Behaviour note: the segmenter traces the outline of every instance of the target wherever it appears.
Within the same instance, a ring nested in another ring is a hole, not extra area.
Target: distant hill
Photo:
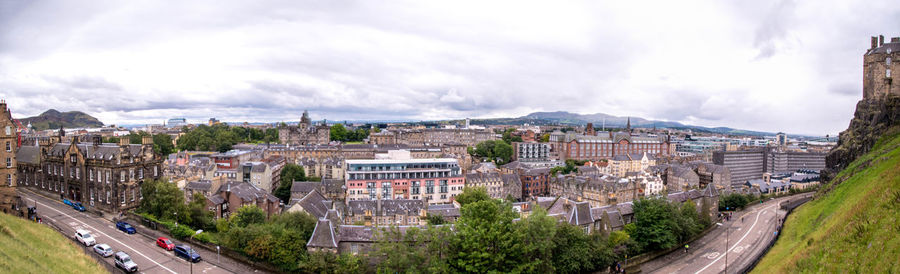
[[[4,258],[0,262],[1,272],[8,273],[107,273],[106,269],[100,265],[72,241],[45,225],[36,223],[10,215],[0,213],[0,247],[0,258]]]
[[[83,128],[102,127],[104,124],[97,119],[89,115],[79,111],[61,112],[54,109],[50,109],[37,116],[20,119],[18,120],[24,125],[31,123],[36,130],[57,129],[61,127],[70,128]]]
[[[582,126],[588,123],[593,123],[594,127],[600,128],[604,126],[607,128],[624,128],[629,119],[632,127],[653,128],[690,129],[694,131],[710,133],[743,135],[768,136],[774,135],[774,133],[736,129],[725,127],[707,127],[688,125],[677,122],[648,120],[640,117],[623,117],[610,115],[602,113],[588,114],[583,114],[571,113],[563,111],[555,112],[537,112],[516,118],[507,118],[475,119],[471,120],[472,124],[492,125],[501,124],[522,124],[526,123],[536,125],[563,125]]]

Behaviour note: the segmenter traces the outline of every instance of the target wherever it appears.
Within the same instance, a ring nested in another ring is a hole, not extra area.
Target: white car
[[[124,252],[120,251],[115,254],[114,260],[117,267],[121,268],[127,272],[134,272],[138,271],[138,267],[136,263],[132,261],[129,255]]]
[[[113,254],[113,250],[112,249],[109,245],[105,244],[96,244],[98,245],[94,245],[93,250],[97,253],[103,257],[108,257],[112,255]]]
[[[86,246],[91,246],[95,244],[96,243],[94,237],[87,231],[82,229],[78,229],[75,233],[75,238],[80,242]]]

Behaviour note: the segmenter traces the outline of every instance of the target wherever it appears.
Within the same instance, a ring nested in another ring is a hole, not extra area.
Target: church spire
[[[630,118],[631,117],[627,117],[627,119],[626,130],[631,131]]]

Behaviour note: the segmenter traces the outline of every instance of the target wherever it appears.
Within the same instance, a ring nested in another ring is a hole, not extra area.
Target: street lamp
[[[175,217],[175,228],[179,227],[178,226],[177,219],[177,212],[173,212],[173,213]]]
[[[717,226],[721,226],[726,228],[726,236],[725,240],[726,244],[725,255],[725,273],[727,274],[727,261],[728,245],[729,231],[730,233],[729,227],[725,227],[722,223],[716,223]]]
[[[192,274],[192,267],[194,263],[193,260],[192,256],[194,252],[193,250],[188,243],[188,255],[190,267],[190,273]],[[202,228],[201,230],[197,230],[194,234],[189,237],[189,239],[191,239],[195,236],[203,232]]]

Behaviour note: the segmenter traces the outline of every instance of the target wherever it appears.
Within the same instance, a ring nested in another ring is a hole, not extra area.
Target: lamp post
[[[173,212],[173,213],[175,217],[175,228],[179,227],[178,226],[177,219],[177,212]]]
[[[192,274],[192,267],[194,263],[193,260],[192,256],[194,253],[193,249],[190,246],[188,242],[188,255],[190,267],[190,273]],[[201,230],[197,230],[194,234],[189,237],[189,239],[191,239],[195,236],[203,232],[202,228]]]
[[[725,227],[724,224],[720,223],[716,223],[717,226],[721,226],[725,228],[726,230],[726,236],[725,240],[726,244],[725,255],[725,273],[727,274],[727,261],[728,245],[729,231],[730,233],[729,227]]]

